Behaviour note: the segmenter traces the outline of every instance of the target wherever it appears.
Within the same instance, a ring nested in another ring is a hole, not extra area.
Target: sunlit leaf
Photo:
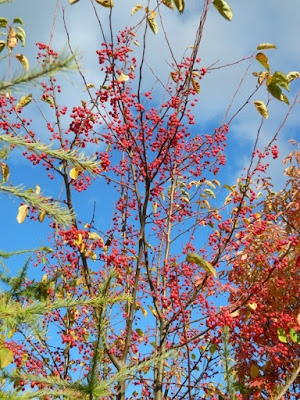
[[[257,50],[275,49],[276,49],[276,46],[274,44],[270,43],[263,43],[257,46]]]
[[[35,192],[38,196],[40,194],[41,190],[40,186],[38,185],[37,184],[35,188]]]
[[[150,305],[148,305],[149,308],[154,316],[155,317],[157,317],[158,316],[156,310]]]
[[[80,0],[69,0],[69,1],[71,5],[74,4]]]
[[[277,330],[278,338],[281,342],[286,343],[288,342],[288,338],[284,329],[282,328],[280,328]]]
[[[137,328],[136,331],[140,337],[144,337],[145,335],[145,334],[141,329]]]
[[[195,263],[205,269],[207,272],[215,277],[217,277],[216,271],[214,267],[212,265],[197,254],[195,253],[189,253],[186,258],[186,261],[189,262]]]
[[[17,18],[14,18],[13,23],[24,25],[24,24],[23,20],[19,17],[15,17]]]
[[[282,87],[286,90],[289,91],[289,81],[287,76],[283,73],[279,71],[277,71],[273,74],[272,79],[272,83],[274,83]]]
[[[16,54],[15,56],[19,61],[22,65],[24,67],[25,71],[28,71],[29,69],[29,62],[27,58],[22,54]]]
[[[6,42],[2,40],[0,42],[0,54],[2,52],[6,45]]]
[[[27,216],[28,214],[29,206],[27,205],[21,205],[18,210],[18,212],[17,219],[18,223],[22,224]]]
[[[288,74],[287,75],[288,82],[292,82],[291,81],[300,77],[300,73],[297,71],[293,71]]]
[[[158,32],[158,26],[156,20],[152,18],[147,18],[147,21],[149,26],[154,33],[155,34],[159,33]]]
[[[156,214],[157,210],[157,203],[158,202],[154,201],[152,207],[153,205],[153,213]]]
[[[10,28],[8,37],[7,44],[9,48],[14,48],[17,44],[18,42],[17,35],[16,31],[12,28]]]
[[[21,107],[23,107],[29,104],[32,100],[32,94],[30,94],[26,96],[22,96],[20,100],[16,105],[15,109],[17,110]]]
[[[260,52],[256,56],[256,60],[268,70],[270,70],[269,65],[268,58],[265,54]]]
[[[80,171],[79,169],[75,167],[76,168],[72,168],[69,173],[70,178],[74,180],[76,180],[78,177]]]
[[[215,193],[210,189],[206,188],[208,189],[204,189],[204,192],[213,198],[216,199]]]
[[[8,20],[6,18],[2,17],[0,17],[0,28],[4,27],[5,28],[8,23]]]
[[[42,209],[40,213],[39,214],[39,218],[38,216],[39,222],[43,222],[44,219],[46,215],[46,212],[43,210]]]
[[[9,178],[10,173],[9,168],[7,164],[3,162],[0,163],[1,169],[2,179],[3,181],[7,181]]]
[[[292,328],[290,328],[290,334],[289,332],[292,341],[295,343],[300,343],[300,335]]]
[[[267,85],[267,89],[272,96],[279,100],[287,103],[288,105],[289,103],[289,102],[287,98],[282,92],[281,88],[276,84],[274,83],[269,83],[271,84]]]
[[[175,5],[180,13],[181,14],[183,13],[185,5],[184,0],[173,0]]]
[[[23,47],[25,47],[25,41],[26,35],[24,29],[20,27],[15,28],[17,29],[17,33],[16,34],[17,38],[21,41]]]
[[[200,86],[197,80],[193,78],[191,79],[193,87],[197,94],[201,93],[200,92]]]
[[[121,83],[121,82],[125,82],[129,80],[129,76],[125,75],[126,74],[121,73],[118,78],[117,81]]]
[[[0,367],[1,369],[6,367],[12,363],[14,354],[13,351],[5,347],[4,346],[1,350],[0,348]]]
[[[96,0],[96,2],[104,7],[110,8],[114,6],[114,1],[112,0]]]
[[[257,308],[257,303],[253,302],[249,302],[247,305],[248,307],[255,311]]]
[[[94,88],[96,86],[92,83],[87,84],[84,88],[84,92],[85,91],[91,88]]]
[[[214,0],[213,3],[216,8],[222,16],[226,19],[230,21],[232,20],[233,14],[231,9],[227,2],[223,0]]]
[[[257,110],[264,118],[268,119],[269,115],[268,117],[268,110],[264,102],[262,101],[254,101],[254,104]]]
[[[174,10],[174,4],[173,0],[161,0],[161,2],[169,8],[173,10]]]
[[[131,12],[131,15],[133,15],[140,10],[144,8],[143,7],[141,4],[136,4],[138,5],[134,6]]]
[[[140,305],[140,310],[141,310],[144,317],[146,318],[148,313],[147,310],[146,310],[141,306]]]

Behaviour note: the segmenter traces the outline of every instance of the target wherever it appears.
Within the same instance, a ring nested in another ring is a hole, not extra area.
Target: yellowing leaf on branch
[[[35,192],[38,196],[40,194],[41,190],[40,186],[38,185],[37,184],[35,188]]]
[[[293,71],[288,74],[287,75],[288,82],[292,82],[291,81],[300,77],[300,73],[297,71]]]
[[[96,0],[96,2],[104,7],[111,8],[115,5],[114,4],[113,0]]]
[[[156,214],[157,210],[157,203],[155,200],[153,203],[153,213]]]
[[[17,44],[18,42],[17,35],[16,31],[12,28],[10,28],[8,37],[7,44],[9,48],[14,48]]]
[[[197,254],[195,253],[189,253],[186,258],[186,261],[195,263],[205,269],[207,272],[215,277],[217,277],[216,271],[214,267],[212,265]]]
[[[27,205],[23,205],[19,207],[18,212],[17,219],[18,223],[22,224],[27,216],[28,214],[29,206]]]
[[[262,101],[254,101],[254,104],[257,110],[264,118],[268,119],[269,115],[268,117],[268,110],[264,102]]]
[[[9,178],[10,173],[9,168],[6,163],[2,162],[0,163],[1,169],[2,179],[3,181],[7,181]]]
[[[76,166],[75,168],[72,168],[69,173],[70,178],[74,180],[76,180],[77,179],[80,172],[80,168],[79,170]]]
[[[173,0],[175,5],[176,5],[177,8],[181,15],[183,13],[185,5],[184,0]]]
[[[159,33],[158,32],[158,26],[156,20],[153,18],[148,17],[147,20],[149,26],[154,33],[155,34]]]
[[[270,43],[263,43],[257,46],[257,50],[275,49],[276,49],[276,46],[274,44]]]
[[[17,104],[15,108],[17,110],[21,107],[23,107],[29,104],[32,100],[32,94],[30,94],[26,96],[22,96],[20,100]]]
[[[71,5],[74,4],[80,0],[69,0],[69,1]]]
[[[200,86],[196,79],[193,78],[191,79],[193,87],[197,94],[201,93],[200,92]]]
[[[232,20],[233,14],[231,9],[227,2],[223,0],[214,0],[213,3],[213,4],[215,7],[224,18],[230,21]]]
[[[216,199],[215,193],[210,189],[206,188],[208,189],[204,189],[204,192],[213,198]]]
[[[256,55],[256,60],[262,65],[269,71],[270,69],[269,65],[268,58],[264,53],[261,52]]]
[[[1,350],[0,348],[0,368],[2,369],[6,367],[12,363],[13,359],[13,355],[14,355],[13,351],[5,347],[4,346]]]
[[[174,4],[173,0],[161,0],[161,2],[169,8],[173,10],[174,10]]]
[[[43,210],[41,210],[41,211],[38,218],[39,220],[39,222],[43,222],[44,219],[46,215],[46,212]]]
[[[118,78],[117,81],[121,83],[121,82],[125,82],[129,80],[129,76],[125,75],[126,74],[121,73]]]
[[[29,62],[27,58],[22,54],[16,54],[15,56],[19,61],[22,65],[24,67],[25,71],[28,71],[29,69]]]
[[[138,5],[134,6],[131,12],[131,15],[133,15],[140,10],[144,8],[143,7],[141,4],[136,4]]]

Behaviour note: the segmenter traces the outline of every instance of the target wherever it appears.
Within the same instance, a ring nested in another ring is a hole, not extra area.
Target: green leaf
[[[186,258],[186,261],[189,262],[195,263],[205,269],[207,272],[215,277],[217,277],[216,271],[214,267],[212,265],[197,254],[195,253],[189,253]]]
[[[24,25],[24,24],[23,20],[19,17],[15,17],[17,18],[14,18],[13,23]]]
[[[267,89],[271,95],[277,99],[286,103],[289,104],[289,102],[286,96],[286,95],[283,94],[281,88],[277,85],[275,83],[271,82],[268,86],[267,84]]]
[[[278,338],[281,342],[286,343],[288,342],[288,338],[284,329],[282,328],[280,328],[277,330]]]
[[[16,28],[18,32],[17,33],[16,35],[21,42],[23,47],[25,46],[25,41],[26,35],[24,30],[22,29],[24,28],[18,27]]]
[[[149,25],[151,29],[154,33],[155,34],[159,33],[158,32],[158,26],[156,20],[152,18],[147,18],[148,25]]]
[[[6,18],[2,17],[0,17],[0,28],[5,27],[6,27],[6,26],[8,22],[8,20]]]
[[[145,335],[145,334],[141,329],[137,328],[136,331],[140,337],[144,337]]]
[[[272,79],[272,83],[275,83],[282,87],[286,90],[289,91],[289,82],[287,76],[283,73],[279,71],[277,71],[273,74]]]
[[[29,63],[27,58],[22,54],[16,54],[15,56],[19,61],[22,65],[24,67],[25,71],[28,71],[29,69]]]
[[[212,356],[214,354],[217,349],[217,344],[212,344],[209,349],[209,350]]]
[[[6,42],[2,40],[0,42],[0,54],[2,52],[6,45]]]
[[[216,199],[215,193],[210,189],[206,188],[208,189],[204,189],[204,192],[213,198]]]
[[[222,187],[229,189],[227,190],[229,190],[233,193],[234,193],[234,189],[230,186],[226,184]]]
[[[185,5],[184,0],[173,0],[175,4],[176,7],[180,13],[181,14],[183,13]]]
[[[216,8],[222,16],[226,19],[230,21],[232,20],[233,14],[231,9],[227,2],[223,0],[214,0],[213,3]]]
[[[292,328],[290,330],[290,334],[289,332],[292,341],[295,343],[300,343],[300,337],[298,333]]]
[[[291,81],[300,77],[300,73],[297,71],[294,71],[290,72],[287,76],[288,82],[292,82]]]
[[[276,46],[274,44],[270,43],[263,43],[257,46],[257,50],[275,49],[276,49]]]
[[[17,104],[15,108],[17,110],[21,107],[23,107],[30,103],[32,100],[32,94],[30,94],[26,96],[23,96]]]
[[[268,110],[264,102],[262,101],[254,101],[254,104],[257,110],[264,118],[268,119]]]
[[[5,347],[0,350],[0,368],[2,369],[9,365],[10,365],[13,360],[13,351]]]
[[[260,65],[262,65],[268,70],[270,70],[269,65],[268,58],[265,54],[260,52],[256,56],[256,60],[262,64]]]

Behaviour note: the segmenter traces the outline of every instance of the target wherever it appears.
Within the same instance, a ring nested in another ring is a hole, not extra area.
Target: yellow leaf
[[[89,239],[92,240],[100,240],[104,241],[103,240],[98,234],[94,232],[90,232],[88,235]]]
[[[39,195],[41,191],[41,189],[39,185],[36,185],[35,190],[36,194]]]
[[[147,310],[145,310],[141,305],[140,308],[142,312],[144,317],[146,318],[148,313]]]
[[[121,73],[118,78],[117,81],[121,83],[121,82],[125,82],[129,80],[129,76],[125,75],[126,74]]]
[[[131,15],[133,15],[140,10],[144,8],[143,7],[141,4],[138,4],[134,7],[133,8],[131,12]]]
[[[276,46],[274,44],[270,43],[263,43],[257,46],[257,50],[273,49],[276,49]]]
[[[32,94],[30,94],[26,96],[22,96],[20,100],[17,104],[15,108],[17,110],[21,107],[23,107],[30,103],[32,100]]]
[[[46,212],[43,210],[41,210],[41,211],[38,218],[39,220],[39,222],[43,222],[44,219],[46,215]]]
[[[28,214],[28,212],[29,206],[27,205],[23,205],[19,207],[18,212],[17,219],[18,223],[22,224],[23,223],[25,219]]]
[[[193,78],[191,79],[193,87],[198,95],[200,92],[200,86],[198,82],[197,83],[196,79]]]
[[[160,195],[163,201],[165,200],[165,196],[163,192],[160,192]]]
[[[80,234],[79,233],[77,239],[74,240],[74,243],[76,246],[80,246],[81,245],[83,241],[82,239],[82,235]]]
[[[153,203],[153,209],[154,215],[157,211],[157,203],[155,200]]]
[[[0,351],[0,367],[1,369],[6,367],[11,364],[11,363],[13,360],[13,355],[14,355],[13,351],[5,347],[3,347]]]
[[[114,4],[113,0],[96,0],[96,2],[104,7],[110,8],[114,6]]]
[[[254,101],[254,104],[257,110],[264,118],[268,119],[268,110],[264,102],[262,101]]]
[[[24,67],[25,71],[28,71],[29,69],[29,62],[27,58],[22,54],[16,54],[15,56],[19,61],[22,65]]]
[[[15,30],[11,27],[10,27],[7,43],[8,47],[10,48],[14,48],[17,44],[18,43],[17,34]]]
[[[195,263],[205,269],[207,272],[215,277],[217,277],[216,271],[214,267],[208,262],[195,253],[189,253],[186,258],[186,261]]]
[[[80,0],[69,0],[71,5],[74,4]]]
[[[79,169],[75,167],[76,168],[72,168],[69,173],[70,178],[74,180],[76,180],[78,177],[80,171]]]
[[[239,315],[239,310],[237,310],[233,312],[229,315],[233,318],[236,317]]]
[[[93,88],[96,86],[92,83],[90,83],[86,85],[84,89],[85,92],[87,89]]]
[[[157,23],[155,19],[151,17],[148,17],[147,20],[148,24],[153,32],[155,33],[153,34],[157,34],[158,32],[158,27]]]
[[[10,173],[9,168],[6,163],[2,162],[0,164],[1,168],[1,172],[3,181],[7,181],[9,177]]]
[[[253,302],[250,302],[246,305],[253,310],[256,310],[257,308],[257,303]]]
[[[154,316],[155,317],[157,317],[157,313],[155,309],[154,311],[154,308],[152,306],[148,305],[149,308]]]

